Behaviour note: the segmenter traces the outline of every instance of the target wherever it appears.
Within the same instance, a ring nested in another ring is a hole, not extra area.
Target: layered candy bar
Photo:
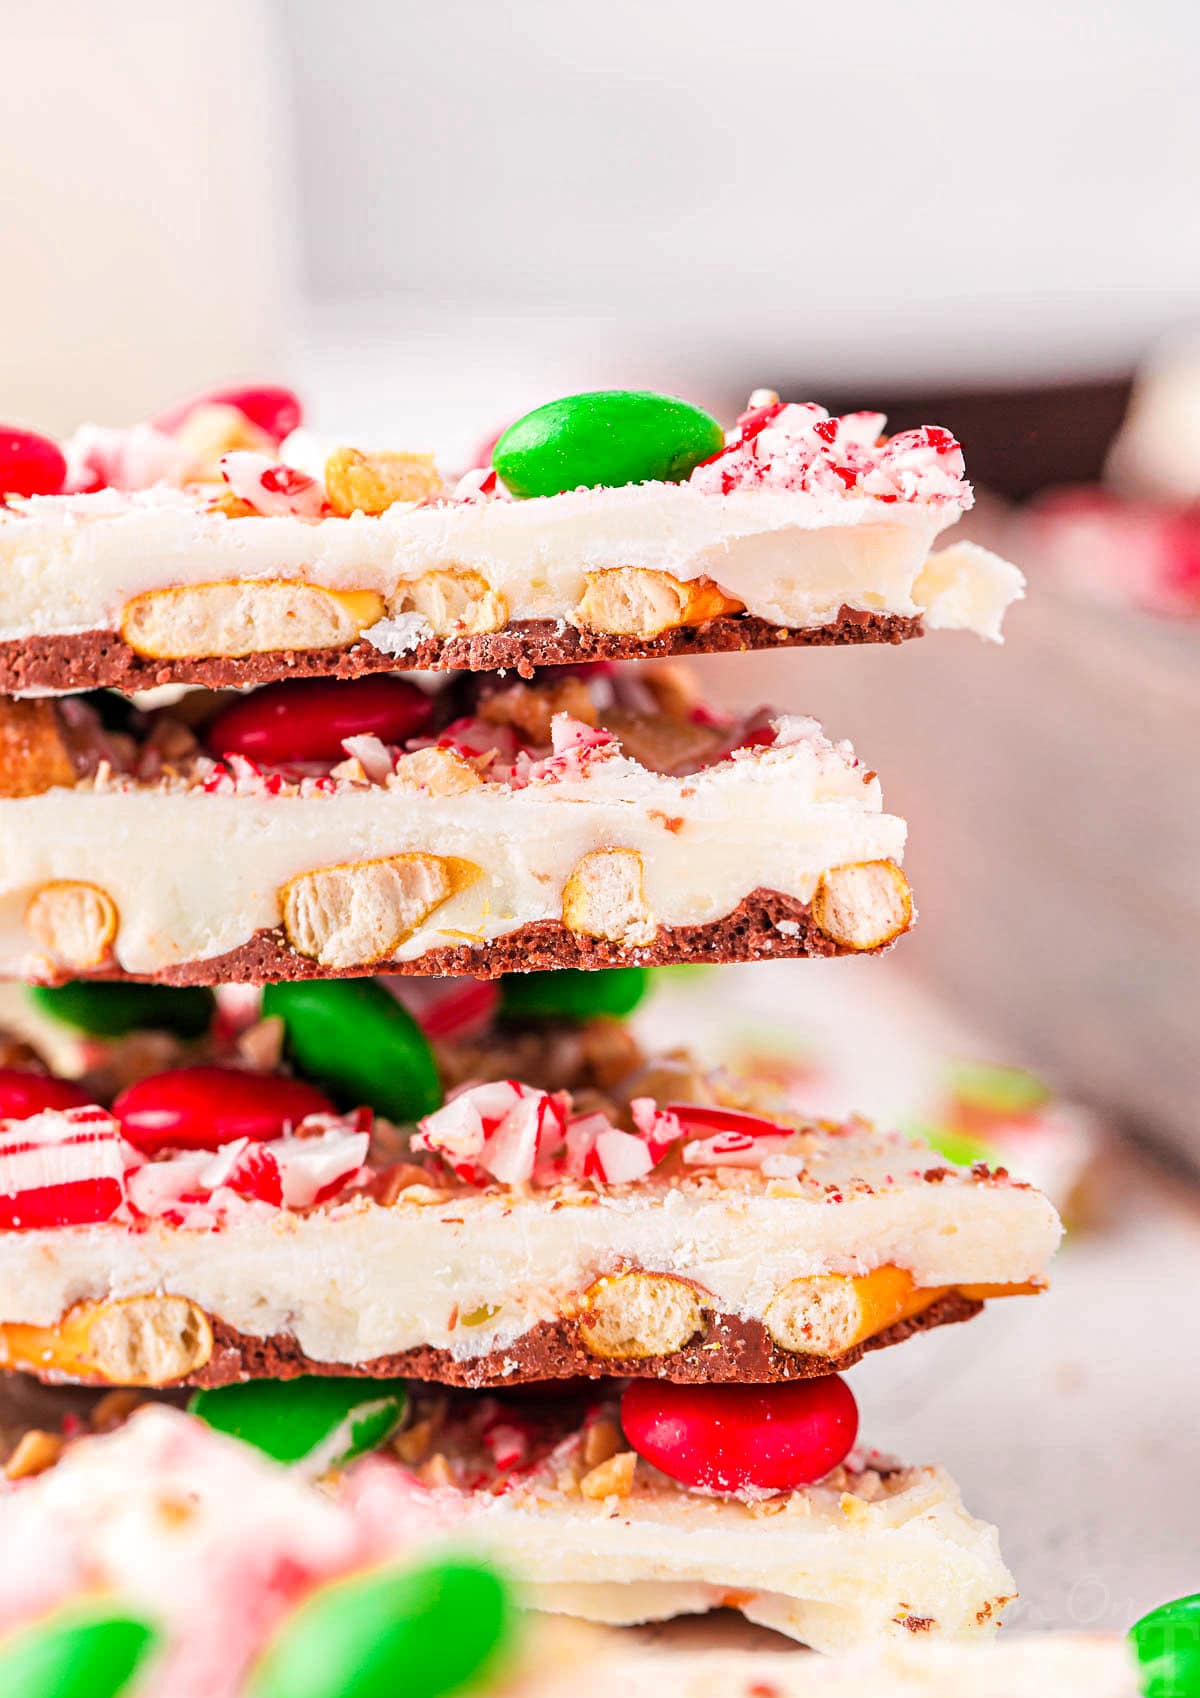
[[[381,1521],[415,1519],[435,1532],[467,1536],[517,1581],[530,1607],[599,1622],[630,1625],[731,1606],[753,1621],[829,1653],[881,1638],[956,1638],[992,1632],[1017,1590],[1000,1557],[995,1529],[970,1517],[952,1480],[939,1468],[910,1467],[854,1447],[811,1483],[778,1489],[751,1485],[699,1488],[672,1476],[676,1455],[656,1452],[658,1467],[630,1443],[645,1444],[627,1404],[600,1398],[582,1414],[577,1400],[503,1399],[460,1392],[448,1400],[429,1388],[415,1389],[410,1424],[395,1439],[396,1462],[374,1461],[347,1482],[347,1495]]]
[[[991,1528],[969,1517],[951,1480],[937,1468],[911,1468],[858,1452],[813,1485],[786,1491],[713,1495],[688,1490],[625,1449],[613,1416],[597,1410],[584,1422],[543,1417],[478,1396],[460,1421],[459,1450],[415,1471],[389,1446],[326,1475],[319,1491],[303,1463],[285,1469],[184,1413],[159,1405],[142,1407],[113,1432],[70,1440],[43,1472],[0,1497],[0,1532],[26,1559],[0,1592],[0,1625],[45,1611],[88,1584],[151,1613],[166,1629],[171,1656],[214,1680],[245,1663],[306,1591],[352,1571],[444,1547],[494,1560],[529,1607],[602,1622],[648,1621],[727,1606],[826,1652],[887,1640],[958,1640],[990,1636],[1016,1592]],[[406,1455],[419,1453],[433,1419],[418,1398],[393,1443]],[[205,1621],[206,1609],[237,1597],[236,1622]],[[176,1592],[184,1572],[194,1577],[185,1601]],[[286,1581],[271,1584],[285,1555]],[[526,1460],[504,1462],[524,1444]]]
[[[487,1045],[440,1056],[447,1099],[404,1034],[400,1052],[372,1048],[371,1021],[408,1018],[381,988],[362,982],[386,1007],[354,1000],[340,1025],[302,1000],[336,987],[279,985],[268,991],[266,1032],[284,1022],[294,1049],[326,1057],[323,1083],[360,1089],[408,1125],[337,1110],[332,1096],[295,1074],[207,1063],[139,1077],[106,1108],[69,1083],[15,1072],[0,1079],[7,1115],[0,1136],[0,1363],[51,1379],[115,1385],[214,1385],[251,1376],[308,1373],[421,1377],[478,1388],[577,1375],[647,1376],[682,1382],[777,1382],[823,1375],[922,1329],[974,1316],[988,1298],[1039,1291],[1062,1229],[1048,1201],[1001,1170],[953,1168],[918,1141],[862,1123],[796,1122],[758,1110],[752,1090],[678,1060],[598,1055],[570,1036],[505,1039],[489,1063]],[[481,1071],[517,1056],[546,1085]]]
[[[958,442],[935,425],[886,437],[884,415],[867,411],[832,418],[815,403],[788,404],[761,390],[729,431],[699,409],[666,397],[617,390],[553,401],[508,428],[477,469],[447,480],[429,455],[312,438],[288,390],[221,391],[131,429],[84,428],[63,445],[7,431],[0,459],[0,689],[16,694],[115,686],[128,691],[168,682],[242,686],[281,678],[415,668],[481,669],[803,643],[898,641],[929,629],[962,628],[996,639],[1006,607],[1023,592],[1018,570],[970,543],[930,555],[932,543],[973,502]]]
[[[887,947],[912,923],[912,900],[901,868],[905,823],[883,812],[878,776],[810,719],[759,713],[738,720],[707,708],[676,673],[622,673],[603,667],[542,674],[533,682],[464,678],[432,696],[400,677],[282,684],[231,700],[199,694],[149,716],[133,713],[116,697],[0,704],[0,974],[47,981],[82,975],[199,984],[388,972],[485,975],[530,968],[863,953]]]

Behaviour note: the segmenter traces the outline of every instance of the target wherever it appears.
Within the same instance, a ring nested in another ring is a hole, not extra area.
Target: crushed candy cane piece
[[[262,516],[286,516],[315,519],[322,516],[327,506],[324,487],[318,480],[295,468],[272,460],[268,456],[245,451],[224,454],[219,461],[222,476],[233,492]]]
[[[884,440],[885,415],[864,411],[833,417],[815,403],[757,402],[757,391],[723,450],[693,470],[690,483],[705,493],[722,494],[753,487],[836,495],[852,494],[890,502],[923,500],[969,507],[973,501],[960,446],[950,432],[939,426],[924,426]]]
[[[21,1121],[0,1123],[0,1229],[22,1229],[88,1224],[110,1219],[125,1200],[126,1149],[117,1120],[99,1106],[45,1111]]]

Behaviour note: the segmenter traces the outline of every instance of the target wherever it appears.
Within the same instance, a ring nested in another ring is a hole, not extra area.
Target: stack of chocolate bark
[[[936,426],[887,439],[878,413],[838,417],[758,391],[732,429],[671,398],[616,391],[555,401],[509,427],[483,465],[449,484],[427,455],[316,440],[287,390],[223,391],[129,430],[82,429],[67,445],[0,433],[0,972],[31,986],[0,1082],[0,1364],[107,1392],[74,1432],[27,1431],[9,1457],[9,1478],[73,1466],[126,1482],[199,1443],[200,1420],[328,1483],[370,1554],[449,1528],[497,1558],[536,1607],[600,1621],[639,1622],[726,1605],[824,1651],[889,1637],[978,1635],[995,1627],[1015,1592],[991,1528],[971,1519],[948,1475],[864,1447],[845,1370],[871,1351],[1042,1286],[1061,1228],[1046,1198],[998,1170],[953,1168],[920,1141],[865,1124],[799,1121],[763,1082],[644,1052],[627,1021],[657,965],[880,952],[912,924],[902,821],[885,813],[877,774],[805,716],[717,711],[671,655],[910,638],[951,626],[993,638],[1022,581],[1014,567],[969,544],[929,550],[971,500],[958,443]],[[140,1410],[114,1438],[93,1438],[147,1397],[186,1388],[193,1415]]]

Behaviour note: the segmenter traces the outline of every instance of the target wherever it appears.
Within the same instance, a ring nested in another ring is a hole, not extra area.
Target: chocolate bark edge
[[[554,920],[530,922],[481,945],[454,945],[431,949],[408,961],[384,959],[331,969],[293,951],[280,928],[263,929],[235,949],[213,957],[169,965],[153,972],[133,973],[112,965],[86,973],[91,979],[132,979],[182,986],[236,982],[258,984],[304,979],[383,975],[424,975],[490,978],[513,972],[570,968],[599,969],[629,965],[652,966],[695,962],[727,964],[774,958],[827,958],[850,954],[877,954],[891,947],[895,939],[875,950],[847,950],[820,931],[806,902],[760,886],[719,921],[687,926],[662,926],[651,944],[630,947],[572,932]]]
[[[368,1379],[401,1377],[477,1391],[581,1377],[599,1380],[647,1377],[681,1383],[775,1383],[820,1377],[852,1367],[866,1352],[895,1345],[922,1331],[970,1320],[984,1309],[983,1303],[951,1291],[919,1314],[900,1321],[835,1357],[788,1352],[775,1344],[760,1321],[709,1311],[704,1333],[678,1352],[637,1359],[600,1359],[586,1351],[578,1336],[578,1321],[566,1318],[540,1322],[507,1347],[462,1360],[443,1350],[422,1346],[355,1364],[313,1360],[291,1334],[249,1335],[210,1315],[214,1346],[209,1362],[192,1374],[152,1390],[226,1385],[259,1378],[290,1379],[300,1375],[343,1376]],[[16,1373],[54,1385],[97,1385],[113,1390],[113,1381],[66,1377],[55,1368],[41,1375],[31,1370],[0,1369],[0,1376]]]
[[[590,632],[556,620],[517,621],[496,634],[425,639],[402,655],[392,656],[361,640],[348,649],[290,650],[244,656],[165,660],[140,656],[114,631],[37,635],[0,641],[0,693],[15,695],[35,690],[65,693],[105,687],[131,692],[172,684],[194,684],[211,688],[244,687],[291,678],[318,677],[348,678],[374,672],[421,670],[515,671],[526,679],[540,666],[607,660],[645,659],[798,646],[835,646],[866,643],[898,643],[923,635],[922,617],[861,611],[843,604],[835,620],[820,626],[789,628],[752,615],[725,615],[694,627],[682,627],[650,639]]]
[[[808,1355],[785,1350],[776,1345],[760,1321],[711,1312],[704,1333],[680,1351],[637,1359],[598,1359],[580,1343],[575,1320],[542,1321],[508,1347],[463,1361],[433,1347],[420,1347],[351,1366],[313,1362],[289,1334],[254,1339],[215,1320],[213,1357],[188,1383],[212,1386],[250,1378],[289,1378],[301,1374],[345,1374],[356,1377],[402,1377],[476,1390],[572,1378],[651,1378],[680,1383],[772,1383],[821,1377],[853,1367],[867,1351],[890,1346],[934,1327],[969,1320],[982,1311],[983,1303],[950,1292],[919,1314],[899,1322],[837,1356]]]

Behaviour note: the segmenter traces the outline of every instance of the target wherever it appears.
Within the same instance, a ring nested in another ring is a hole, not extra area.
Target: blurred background
[[[947,635],[889,650],[797,651],[705,661],[705,683],[732,704],[768,700],[816,714],[882,772],[889,807],[907,816],[920,927],[888,961],[728,971],[656,1005],[661,1033],[771,1035],[840,1055],[847,1097],[881,1113],[902,1112],[930,1088],[912,1058],[966,1052],[1031,1065],[1137,1151],[1200,1172],[1200,805],[1194,773],[1200,722],[1200,100],[1200,10],[1182,0],[1008,0],[1008,4],[681,0],[510,0],[207,0],[129,0],[101,17],[90,0],[34,8],[6,0],[0,134],[0,390],[5,418],[60,432],[85,419],[129,423],[187,392],[250,377],[295,383],[320,431],[438,453],[451,471],[506,422],[553,395],[594,387],[651,387],[686,395],[730,422],[755,386],[844,408],[886,408],[894,428],[937,421],[961,436],[980,501],[966,528],[1027,568],[1031,596],[1011,614],[1003,651]],[[1171,1591],[1193,1590],[1197,1480],[1175,1458],[1180,1405],[1196,1395],[1185,1351],[1200,1250],[1193,1193],[1123,1165],[1124,1235],[1065,1259],[1057,1321],[996,1319],[869,1369],[893,1441],[931,1449],[930,1363],[943,1401],[942,1450],[978,1511],[1006,1522],[1032,1625],[1120,1625]],[[1151,1415],[1130,1367],[1131,1335],[1163,1374]],[[1099,1474],[1122,1485],[1106,1517],[1093,1503]],[[1012,1422],[1011,1397],[1023,1380],[1032,1417]]]

